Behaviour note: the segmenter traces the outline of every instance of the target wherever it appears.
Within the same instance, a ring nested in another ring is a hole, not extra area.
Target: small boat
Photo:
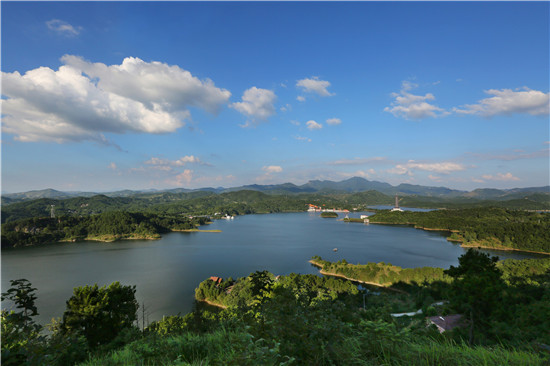
[[[338,248],[334,248],[333,251],[336,252],[338,251]]]

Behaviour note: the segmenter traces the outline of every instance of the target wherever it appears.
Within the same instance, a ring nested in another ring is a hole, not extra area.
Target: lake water
[[[191,311],[195,289],[201,281],[211,276],[238,278],[264,268],[275,274],[299,273],[304,274],[318,274],[318,270],[307,262],[312,256],[317,255],[332,261],[344,259],[351,263],[384,262],[408,268],[426,266],[447,268],[458,263],[458,258],[466,250],[447,241],[441,233],[418,230],[410,227],[358,224],[320,218],[318,213],[286,213],[279,214],[238,216],[232,221],[220,220],[202,228],[223,230],[221,233],[171,233],[156,241],[140,240],[109,243],[88,242],[51,244],[46,246],[2,250],[2,292],[6,291],[11,279],[27,278],[37,290],[38,321],[43,324],[49,323],[52,317],[61,317],[74,287],[90,284],[107,285],[115,281],[137,286],[136,296],[140,304],[144,303],[150,321],[161,319],[163,315],[184,314]],[[490,251],[502,258],[529,258],[527,254]],[[359,217],[358,213],[349,217]]]

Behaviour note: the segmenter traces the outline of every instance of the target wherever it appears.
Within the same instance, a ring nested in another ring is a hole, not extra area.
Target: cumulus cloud
[[[46,22],[46,25],[49,29],[65,36],[72,37],[79,35],[83,28],[79,26],[74,26],[64,21],[57,19],[53,19]]]
[[[463,106],[460,108],[453,108],[453,111],[460,114],[467,114],[480,115],[484,117],[491,117],[499,115],[525,114],[536,115],[548,115],[550,112],[550,93],[546,93],[524,87],[522,91],[518,90],[514,91],[510,89],[504,89],[498,90],[494,89],[486,90],[485,93],[493,96],[481,100],[477,103]]]
[[[303,96],[297,96],[296,99],[297,100],[301,102],[303,102],[307,99]]]
[[[324,80],[320,80],[318,77],[314,76],[315,77],[302,79],[297,81],[296,86],[303,91],[309,93],[313,93],[325,97],[335,95],[331,93],[326,89],[332,84],[329,82]],[[297,97],[302,99],[298,99],[300,102],[306,99],[303,97]]]
[[[275,114],[275,110],[274,103],[276,99],[275,93],[270,90],[253,87],[244,91],[242,98],[242,102],[231,103],[230,107],[234,108],[241,113],[250,118],[252,123],[265,120]],[[245,126],[249,126],[248,122]]]
[[[193,171],[186,168],[183,172],[175,176],[175,178],[168,181],[170,183],[179,186],[189,185],[191,182],[193,178]]]
[[[269,174],[274,173],[279,173],[283,171],[282,167],[280,166],[276,166],[272,165],[270,166],[264,166],[263,165],[262,170]]]
[[[332,126],[339,125],[342,123],[341,119],[337,118],[330,118],[326,120],[326,122],[327,124]]]
[[[407,119],[423,119],[429,117],[439,117],[448,115],[450,113],[443,109],[427,102],[435,99],[434,95],[430,93],[423,95],[415,95],[409,92],[411,90],[417,87],[419,85],[407,81],[403,81],[401,91],[398,93],[392,93],[391,96],[395,98],[390,107],[384,108],[384,111],[391,113],[395,116]]]
[[[507,173],[497,173],[496,175],[492,175],[486,174],[488,175],[482,175],[482,179],[484,180],[501,181],[517,181],[521,180],[517,177],[513,176],[513,174],[509,172]]]
[[[314,120],[310,120],[306,122],[306,125],[309,130],[315,130],[322,129],[323,126],[315,121]]]
[[[466,169],[464,165],[458,163],[450,162],[427,163],[423,163],[417,162],[413,160],[409,160],[406,164],[398,164],[393,168],[387,171],[392,174],[405,175],[413,175],[412,171],[415,170],[434,172],[441,174],[449,174],[455,171],[461,171]]]
[[[2,73],[2,95],[6,97],[3,101],[3,132],[16,135],[18,141],[54,141],[58,142],[92,140],[105,144],[106,140],[102,133],[151,133],[156,134],[173,132],[184,125],[184,120],[190,117],[188,107],[193,106],[214,113],[229,100],[231,93],[224,89],[218,89],[210,79],[200,80],[181,68],[158,62],[146,62],[134,57],[125,58],[121,65],[107,65],[100,63],[91,63],[79,57],[66,55],[60,59],[65,64],[56,71],[46,67],[29,70],[23,76],[18,72]]]

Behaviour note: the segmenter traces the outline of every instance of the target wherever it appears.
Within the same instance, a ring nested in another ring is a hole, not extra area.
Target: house
[[[427,320],[428,325],[434,324],[436,326],[440,333],[451,330],[458,326],[462,325],[462,315],[458,314],[453,314],[453,315],[428,317]]]
[[[215,284],[218,285],[223,281],[223,278],[214,276],[212,276],[211,275],[210,280],[214,281]]]

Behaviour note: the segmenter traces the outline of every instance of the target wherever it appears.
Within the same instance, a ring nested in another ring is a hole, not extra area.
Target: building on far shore
[[[395,204],[394,208],[391,209],[392,212],[396,211],[400,212],[404,212],[403,211],[399,206],[399,202],[398,202],[399,200],[397,195],[396,193],[395,200]]]

